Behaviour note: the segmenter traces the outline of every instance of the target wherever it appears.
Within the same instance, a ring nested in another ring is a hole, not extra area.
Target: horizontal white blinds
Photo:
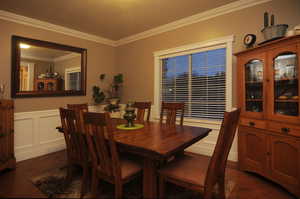
[[[195,118],[222,119],[225,108],[225,90],[226,52],[226,48],[218,48],[218,49],[203,51],[201,52],[161,59],[162,61],[161,96],[161,101],[176,102],[184,102],[186,105],[185,116]]]

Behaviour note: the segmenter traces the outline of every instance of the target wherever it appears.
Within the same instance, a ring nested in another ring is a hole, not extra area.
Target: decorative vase
[[[136,117],[135,110],[135,108],[131,106],[127,106],[125,110],[124,118],[127,122],[126,127],[134,127],[134,125],[133,121]]]

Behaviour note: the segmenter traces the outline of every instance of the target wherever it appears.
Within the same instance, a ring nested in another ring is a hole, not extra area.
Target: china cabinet
[[[14,109],[14,105],[12,100],[0,100],[0,171],[7,168],[15,168],[16,162],[14,154],[14,125],[13,121]]]
[[[299,71],[300,55],[300,35],[281,39],[250,49],[235,54],[237,58],[238,67],[237,72],[238,90],[237,94],[238,98],[238,106],[242,109],[238,137],[239,169],[257,173],[281,185],[296,196],[300,197],[300,105],[299,92],[300,87],[299,80],[300,75]]]

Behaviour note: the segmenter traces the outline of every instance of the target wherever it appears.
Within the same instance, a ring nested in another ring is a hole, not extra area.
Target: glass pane
[[[245,73],[245,77],[246,83],[245,87],[246,91],[246,111],[255,112],[262,112],[263,110],[263,62],[259,60],[252,60],[246,64]]]
[[[163,59],[162,62],[162,94],[161,96],[163,101],[176,102],[187,102],[189,94],[188,93],[188,83],[189,59],[188,55],[184,55],[186,56],[180,56],[169,58]]]
[[[275,113],[280,114],[292,116],[299,116],[298,105],[298,76],[297,59],[297,55],[293,53],[286,53],[281,55],[280,55],[274,59],[274,92],[275,90],[274,97],[274,109]]]

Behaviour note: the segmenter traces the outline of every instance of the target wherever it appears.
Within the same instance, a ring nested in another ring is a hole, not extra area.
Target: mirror
[[[25,97],[38,97],[61,96],[65,96],[86,95],[86,64],[87,50],[80,48],[59,44],[16,36],[12,36],[12,75],[11,92],[12,98]]]

